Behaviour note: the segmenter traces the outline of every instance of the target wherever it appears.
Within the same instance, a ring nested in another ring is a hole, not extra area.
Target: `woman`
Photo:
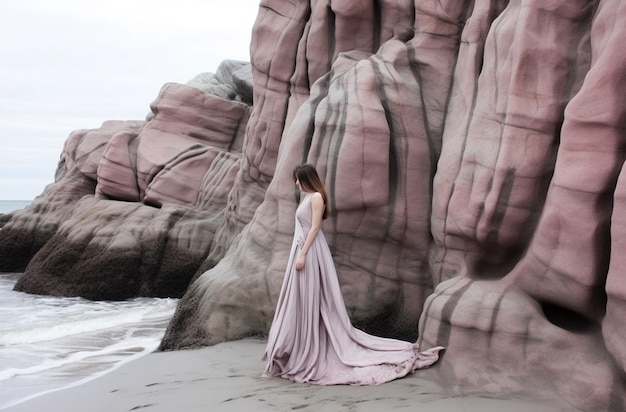
[[[373,336],[353,327],[345,307],[331,253],[320,226],[327,213],[327,194],[313,165],[306,164],[294,168],[295,183],[303,195],[296,212],[295,232],[288,264],[263,359],[268,362],[263,376],[273,376],[285,378],[298,382],[308,382],[322,385],[341,384],[363,385],[378,384],[402,377],[419,368],[428,366],[435,362],[442,347],[433,348],[425,352],[418,352],[418,344]]]

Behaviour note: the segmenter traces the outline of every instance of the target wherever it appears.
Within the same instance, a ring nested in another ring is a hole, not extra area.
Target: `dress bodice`
[[[302,228],[304,233],[308,232],[311,226],[312,220],[312,214],[310,202],[311,197],[312,193],[306,193],[300,203],[296,211],[296,221],[300,224]]]

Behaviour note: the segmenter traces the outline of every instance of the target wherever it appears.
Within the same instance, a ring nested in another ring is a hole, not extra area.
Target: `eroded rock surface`
[[[0,271],[25,271],[15,289],[32,293],[85,297],[91,299],[125,299],[138,296],[181,296],[208,255],[213,238],[222,223],[229,194],[239,170],[243,141],[251,107],[236,92],[250,93],[251,84],[245,87],[248,64],[226,61],[216,75],[203,74],[203,83],[193,79],[189,85],[167,83],[151,105],[150,121],[107,121],[99,129],[75,131],[67,140],[60,161],[55,182],[23,212],[18,213],[3,226],[0,241]],[[230,74],[237,73],[237,86]]]
[[[304,161],[316,164],[329,190],[331,215],[323,227],[333,250],[346,303],[355,325],[377,334],[415,339],[424,347],[447,346],[441,361],[426,373],[445,382],[452,392],[505,396],[532,396],[565,403],[570,409],[620,411],[625,409],[626,337],[622,325],[626,310],[623,247],[625,186],[623,173],[626,121],[623,96],[626,91],[626,3],[615,0],[381,1],[377,2],[261,0],[251,42],[251,65],[230,61],[214,75],[200,75],[186,85],[166,84],[153,104],[148,122],[106,122],[100,130],[75,132],[67,141],[56,181],[26,211],[16,214],[1,228],[0,269],[28,267],[17,288],[35,293],[76,294],[96,299],[136,296],[183,296],[160,347],[165,350],[202,346],[264,333],[269,329],[286,262],[298,197],[290,171]]]

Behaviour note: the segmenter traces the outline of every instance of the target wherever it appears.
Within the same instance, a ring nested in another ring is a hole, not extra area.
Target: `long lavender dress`
[[[312,194],[307,192],[296,211],[295,232],[287,267],[263,359],[268,362],[263,376],[283,377],[298,382],[306,382],[323,385],[342,384],[363,385],[378,384],[402,377],[416,370],[430,365],[438,360],[438,353],[443,347],[436,347],[419,353],[418,344],[373,336],[353,327],[345,307],[331,253],[324,235],[320,229],[307,254],[304,269],[300,271],[295,269],[296,256],[302,247],[311,226],[312,212],[310,199]]]

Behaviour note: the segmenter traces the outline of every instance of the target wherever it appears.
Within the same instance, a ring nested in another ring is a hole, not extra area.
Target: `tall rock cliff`
[[[100,129],[74,132],[67,140],[55,180],[29,208],[8,218],[0,233],[0,270],[26,270],[16,288],[33,293],[84,296],[93,299],[123,299],[134,296],[183,296],[161,344],[163,350],[197,347],[249,336],[263,336],[269,328],[286,263],[298,197],[290,171],[304,161],[316,164],[329,191],[330,217],[323,227],[334,254],[345,299],[354,324],[376,334],[419,340],[423,348],[441,344],[447,348],[440,362],[425,373],[444,382],[453,393],[555,398],[581,410],[624,410],[626,367],[626,288],[624,255],[626,224],[626,178],[623,174],[626,133],[626,3],[618,0],[456,0],[305,1],[261,0],[251,39],[251,64],[226,61],[215,75],[202,75],[187,84],[164,85],[146,121],[105,122]]]

